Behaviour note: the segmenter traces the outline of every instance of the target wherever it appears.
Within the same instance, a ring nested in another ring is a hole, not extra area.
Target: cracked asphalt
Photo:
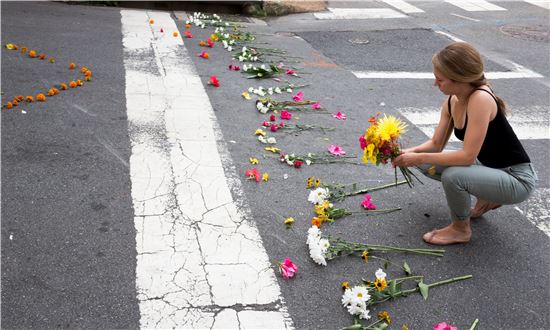
[[[217,44],[207,61],[195,55],[206,49],[197,45],[214,31],[191,28],[194,37],[158,56],[159,45],[152,43],[128,53],[124,39],[146,40],[150,26],[144,19],[142,33],[125,33],[123,9],[71,5],[55,2],[1,2],[2,45],[11,42],[39,50],[57,59],[55,64],[30,59],[2,48],[2,105],[11,95],[32,94],[76,76],[66,67],[70,61],[93,69],[93,81],[41,103],[35,102],[1,114],[2,172],[1,248],[2,268],[2,327],[7,329],[76,328],[259,328],[265,319],[298,329],[338,329],[354,322],[341,305],[341,282],[357,283],[373,276],[379,265],[374,260],[365,265],[359,257],[344,257],[329,261],[327,268],[312,263],[305,242],[314,208],[307,200],[306,179],[312,175],[333,183],[360,182],[370,187],[393,181],[392,168],[345,164],[310,165],[297,170],[280,163],[277,155],[265,152],[253,133],[268,116],[257,113],[253,102],[240,97],[249,86],[275,86],[276,81],[245,79],[241,73],[227,70],[228,64],[239,64]],[[458,11],[447,3],[415,2],[427,12],[401,19],[319,21],[310,13],[247,21],[245,29],[258,35],[257,45],[285,50],[300,76],[286,79],[297,84],[308,84],[302,89],[307,99],[318,100],[330,113],[345,112],[348,120],[338,121],[326,113],[295,113],[291,123],[336,127],[332,132],[275,133],[278,147],[289,153],[325,152],[329,144],[339,144],[350,154],[359,154],[358,138],[376,111],[403,117],[406,111],[437,108],[444,99],[429,79],[358,79],[351,71],[430,71],[431,55],[450,41],[434,31],[444,31],[476,45],[486,57],[487,71],[512,71],[510,60],[545,76],[541,78],[493,80],[493,89],[514,109],[538,115],[525,125],[535,125],[538,119],[549,123],[549,43],[516,38],[502,32],[503,27],[515,25],[548,26],[548,12],[519,1],[502,2],[508,12],[467,13],[479,22],[449,15]],[[473,223],[473,239],[468,245],[447,246],[444,258],[409,255],[388,256],[396,263],[407,261],[415,274],[424,275],[426,283],[472,273],[473,279],[432,289],[426,302],[417,294],[372,307],[371,315],[386,309],[392,317],[392,328],[428,329],[445,320],[465,329],[478,317],[478,329],[548,329],[550,292],[548,248],[549,139],[522,140],[541,178],[536,192],[528,202],[495,210]],[[378,208],[401,207],[402,211],[378,216],[348,216],[322,228],[323,232],[352,241],[412,247],[427,247],[420,235],[449,221],[441,185],[425,178],[424,185],[395,187],[371,193]],[[270,181],[257,183],[243,177],[251,156],[259,159],[258,170],[270,174]],[[286,281],[279,276],[274,262],[290,257],[299,267],[296,277]],[[423,127],[410,121],[405,144],[419,143],[426,138]],[[206,94],[209,105],[190,98],[177,98],[186,88]],[[185,13],[174,12],[168,17],[183,36]],[[359,211],[360,195],[337,203],[342,207]],[[194,71],[197,77],[180,81],[176,73]],[[218,89],[208,85],[209,76],[216,75],[222,84]],[[139,72],[164,77],[160,80],[140,80]],[[289,229],[282,223],[288,216],[297,220]],[[389,278],[401,276],[399,269],[387,269]],[[192,142],[204,135],[216,142]],[[331,5],[356,6],[357,2],[337,2]],[[209,109],[178,114],[177,109]],[[169,23],[159,16],[156,25]],[[369,6],[385,6],[379,1]],[[132,84],[139,87],[130,94]]]

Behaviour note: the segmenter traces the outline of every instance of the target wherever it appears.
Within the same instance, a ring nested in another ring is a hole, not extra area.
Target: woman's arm
[[[465,166],[473,164],[478,155],[486,135],[489,122],[496,112],[496,105],[490,95],[484,95],[479,92],[476,92],[470,96],[467,108],[468,124],[465,135],[463,146],[462,150],[439,152],[434,153],[426,152],[406,153],[396,158],[393,162],[394,166],[415,166],[421,164],[430,164],[447,166],[451,165],[460,166]]]
[[[444,101],[441,107],[440,118],[438,125],[433,134],[432,138],[417,146],[409,148],[403,150],[404,153],[432,153],[441,151],[448,140],[450,136],[449,131],[453,129],[450,122],[451,118],[449,114],[448,106],[448,102]]]

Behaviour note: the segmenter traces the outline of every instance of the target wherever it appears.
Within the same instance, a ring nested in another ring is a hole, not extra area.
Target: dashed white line
[[[314,16],[318,19],[367,19],[390,18],[404,18],[408,16],[389,8],[328,8],[329,12],[314,13]]]
[[[407,2],[400,0],[384,0],[381,2],[383,2],[405,13],[420,13],[424,12],[423,10],[410,4]]]
[[[460,8],[466,11],[506,11],[507,9],[493,4],[488,2],[484,0],[447,0],[445,1]]]
[[[524,0],[524,1],[533,5],[535,5],[543,8],[548,9],[550,10],[550,1],[546,0]]]
[[[143,328],[260,328],[287,329],[293,327],[257,228],[250,218],[246,208],[238,207],[231,194],[230,187],[237,185],[226,178],[222,162],[227,163],[229,156],[223,153],[223,139],[216,130],[216,119],[203,85],[180,38],[174,38],[171,33],[160,33],[154,27],[161,26],[167,31],[178,31],[169,13],[133,10],[121,10],[126,78],[126,95],[131,145],[130,169],[137,249],[136,285],[141,317],[139,325]],[[155,21],[154,25],[148,24],[151,18]]]

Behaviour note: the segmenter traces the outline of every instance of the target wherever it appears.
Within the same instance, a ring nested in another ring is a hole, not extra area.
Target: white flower
[[[310,251],[309,249],[310,256],[315,263],[325,266],[327,265],[326,260],[324,257],[323,253],[320,248],[316,245],[310,245]]]
[[[227,22],[225,22],[225,26],[229,26],[229,23]]]
[[[201,28],[205,29],[203,28],[205,28],[205,24],[203,22],[201,25]]]
[[[222,43],[224,48],[227,48],[228,46],[228,44],[226,40],[223,40]]]
[[[347,306],[348,312],[352,315],[356,315],[360,318],[365,319],[370,319],[369,310],[366,309],[366,305],[363,303],[359,303],[353,304],[353,303]]]
[[[312,158],[313,154],[312,156],[312,153],[309,153],[308,152],[307,157]]]
[[[275,87],[274,92],[280,94],[282,92],[280,88],[279,87]]]
[[[273,89],[272,88],[268,88],[268,89],[267,91],[269,95],[273,95]]]
[[[308,230],[308,240],[310,236],[320,238],[322,233],[318,227],[313,225]]]
[[[346,289],[342,297],[341,301],[343,306],[346,307],[350,304],[352,303],[354,297],[352,293],[351,289]]]
[[[262,77],[263,75],[263,73],[258,72],[257,75],[258,77]]]
[[[330,241],[329,243],[328,239],[322,238],[318,240],[319,247],[324,254],[328,249],[330,246]]]
[[[293,166],[294,164],[294,162],[289,160],[286,160],[286,162],[289,166]]]
[[[251,59],[253,60],[251,61],[258,61],[258,57],[257,56],[253,56]]]
[[[272,144],[276,144],[276,139],[273,137],[268,137],[267,139],[267,143]]]
[[[386,278],[386,274],[380,267],[375,273],[376,278],[379,279],[384,279]]]
[[[229,45],[234,45],[235,44],[235,40],[231,39],[229,42]]]
[[[288,179],[289,175],[288,177],[288,174],[284,173],[286,174],[283,174],[283,178],[284,180]]]
[[[311,163],[312,163],[310,159],[306,159],[305,162],[307,165],[311,165]]]
[[[256,104],[257,109],[261,111],[264,107],[264,105],[260,102],[258,101]]]
[[[244,57],[239,55],[238,59],[241,63],[242,62],[244,61]],[[243,66],[243,70],[246,71],[245,66]]]
[[[327,199],[329,195],[329,191],[327,188],[319,187],[312,191],[311,191],[308,197],[308,201],[309,201],[314,204],[321,204]]]
[[[249,93],[253,93],[254,89],[253,87],[249,87],[248,90]]]
[[[261,69],[266,70],[267,69],[265,65],[263,63],[260,67]]]
[[[242,50],[243,53],[247,51],[247,47],[245,45],[244,47],[243,45]]]
[[[287,87],[286,92],[291,93],[292,93],[292,89],[290,88],[288,88]]]
[[[267,141],[265,137],[260,135],[259,137],[258,135],[258,140],[263,143],[266,144],[267,142]]]
[[[227,50],[231,52],[233,49],[230,45],[229,47],[228,45]]]
[[[353,301],[358,302],[367,302],[370,298],[370,296],[366,287],[364,286],[355,286],[350,290],[353,297]]]

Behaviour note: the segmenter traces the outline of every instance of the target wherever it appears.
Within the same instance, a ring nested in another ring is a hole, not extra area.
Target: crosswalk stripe
[[[386,18],[404,18],[408,16],[389,8],[328,8],[329,12],[314,13],[314,16],[318,19],[324,20],[333,19],[363,19]]]
[[[520,140],[541,139],[550,139],[550,107],[546,106],[533,106],[527,107],[515,106],[510,108],[508,119],[516,134]],[[434,107],[417,108],[411,107],[405,107],[397,109],[403,116],[422,131],[428,137],[432,136],[439,121],[441,109]],[[457,141],[453,136],[453,141]]]
[[[490,3],[484,0],[447,0],[445,1],[460,8],[467,11],[506,11],[507,9]]]
[[[381,2],[383,2],[405,13],[420,13],[424,12],[423,10],[410,4],[407,2],[400,0],[384,0]]]
[[[177,28],[169,13],[132,10],[121,10],[126,80],[126,98],[132,154],[130,158],[131,192],[134,206],[137,250],[136,282],[142,328],[292,328],[292,323],[285,306],[280,290],[257,228],[250,220],[250,211],[233,200],[231,190],[242,191],[238,177],[227,179],[221,161],[230,165],[230,158],[224,146],[209,99],[181,38],[171,36]],[[168,33],[159,33],[157,26],[163,27]],[[150,18],[155,21],[154,25],[149,24]]]
[[[395,71],[351,71],[358,79],[434,79],[433,72],[417,72]],[[487,79],[510,79],[533,78],[543,78],[541,74],[525,68],[520,68],[513,71],[491,72],[486,72],[485,75]]]
[[[543,8],[548,9],[550,10],[550,1],[548,0],[524,0],[524,1],[533,5],[538,6]]]

